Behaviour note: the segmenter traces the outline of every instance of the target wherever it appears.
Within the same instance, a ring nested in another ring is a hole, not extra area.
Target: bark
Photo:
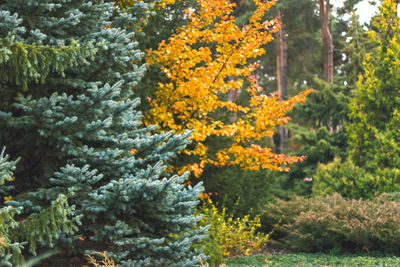
[[[230,89],[228,95],[228,101],[233,103],[234,102],[236,101],[239,96],[241,92],[241,88],[237,89],[239,90],[234,90]],[[233,10],[240,9],[240,7],[248,2],[248,0],[232,0],[230,1],[236,4],[236,6]],[[230,116],[230,122],[236,122],[238,118],[238,114],[237,112],[233,112]],[[231,76],[227,78],[230,80],[233,80],[234,78],[235,77]]]
[[[287,43],[285,26],[282,21],[282,15],[279,10],[277,16],[281,24],[281,28],[277,35],[276,40],[277,57],[276,62],[277,66],[277,83],[279,95],[283,100],[286,96],[287,86]],[[285,147],[286,132],[284,127],[280,125],[280,138],[279,143],[280,153],[284,153]]]
[[[287,47],[286,32],[285,27],[283,23],[281,23],[281,28],[277,35],[276,41],[277,55],[277,79],[278,91],[281,97],[285,98],[286,93],[287,89]],[[282,12],[278,11],[278,17],[280,21],[282,21],[281,17],[281,13]]]
[[[240,88],[236,90],[229,90],[228,99],[228,101],[233,103],[234,102],[236,101],[241,92],[241,88]],[[237,112],[233,112],[230,117],[230,122],[236,122],[237,120],[238,115]],[[229,77],[230,80],[234,79],[233,77]]]
[[[319,0],[320,10],[321,27],[323,47],[323,58],[324,58],[323,62],[325,78],[327,82],[333,82],[333,71],[334,67],[333,62],[333,42],[331,33],[329,28],[330,6],[329,0]]]

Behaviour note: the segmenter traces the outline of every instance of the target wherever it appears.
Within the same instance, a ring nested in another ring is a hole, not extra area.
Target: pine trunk
[[[334,69],[333,60],[333,42],[331,33],[329,27],[330,5],[329,0],[319,0],[320,8],[320,14],[322,34],[323,50],[323,57],[324,59],[323,64],[325,77],[327,82],[333,82],[333,67]]]
[[[276,43],[277,55],[276,63],[277,65],[277,79],[278,91],[281,98],[284,99],[286,95],[287,87],[287,47],[286,32],[284,24],[282,22],[282,15],[279,10],[277,16],[281,23],[281,28],[277,35]],[[280,153],[284,153],[284,148],[285,150],[284,144],[286,136],[286,132],[283,126],[280,126],[280,138],[279,143]]]

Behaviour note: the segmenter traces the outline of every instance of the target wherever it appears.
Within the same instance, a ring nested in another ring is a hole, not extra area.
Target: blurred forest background
[[[257,253],[269,246],[285,251],[320,252],[367,252],[400,253],[399,206],[400,200],[400,25],[397,0],[376,1],[379,11],[368,22],[361,24],[356,9],[361,0],[332,1],[328,0],[173,0],[43,1],[20,0],[0,2],[0,145],[5,147],[0,155],[0,265],[19,266],[41,260],[48,266],[67,263],[75,267],[87,263],[98,266],[100,260],[106,258],[105,266],[171,266],[220,265],[226,258]]]

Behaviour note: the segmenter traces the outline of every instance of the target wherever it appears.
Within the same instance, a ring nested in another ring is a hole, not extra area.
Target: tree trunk
[[[278,91],[281,97],[281,98],[285,98],[286,93],[287,89],[287,47],[286,32],[285,27],[283,23],[281,23],[281,28],[277,35],[276,43],[277,53],[277,79]],[[278,11],[278,17],[280,21],[281,19],[281,13],[282,12]]]
[[[277,57],[276,61],[277,73],[277,82],[279,95],[283,100],[286,96],[287,86],[287,47],[286,32],[285,27],[282,21],[282,15],[279,10],[277,16],[281,24],[281,28],[277,35],[276,41]],[[280,126],[280,139],[279,143],[280,153],[284,153],[285,147],[284,145],[286,137],[286,132],[283,126]]]
[[[323,62],[325,78],[327,82],[333,82],[333,67],[334,69],[333,60],[333,42],[329,27],[330,7],[329,0],[319,0],[320,10],[321,27],[323,47],[323,58],[324,58]]]
[[[229,90],[228,101],[234,103],[237,99],[241,92],[241,88],[239,88],[236,90],[231,89]],[[237,121],[237,117],[238,117],[237,111],[235,112],[233,112],[230,117],[230,122],[232,122],[232,123]],[[235,79],[233,77],[232,77],[227,78],[231,80]]]

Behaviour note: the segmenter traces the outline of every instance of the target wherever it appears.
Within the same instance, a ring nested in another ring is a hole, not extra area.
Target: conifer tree
[[[399,98],[398,81],[400,77],[398,70],[400,66],[398,62],[400,48],[398,44],[400,27],[400,21],[397,16],[396,5],[396,1],[384,1],[380,8],[380,12],[373,22],[376,31],[369,32],[371,40],[378,46],[374,54],[370,53],[366,55],[366,59],[363,65],[364,69],[364,73],[357,85],[357,92],[350,105],[350,122],[348,126],[350,151],[351,157],[357,164],[362,165],[373,162],[383,168],[396,166],[393,161],[396,157],[390,154],[394,152],[390,145],[392,152],[386,151],[384,144],[391,139],[396,144],[397,132]],[[383,135],[389,135],[386,141],[380,140]],[[386,157],[379,159],[376,157]]]
[[[15,188],[8,191],[15,198],[1,205],[0,209],[16,209],[22,213],[18,216],[24,220],[43,214],[54,206],[64,204],[63,209],[57,207],[58,212],[62,211],[71,218],[52,231],[35,237],[35,229],[11,241],[15,244],[36,238],[40,241],[37,248],[30,246],[30,252],[53,246],[68,252],[50,259],[51,264],[62,263],[74,253],[80,255],[94,251],[105,251],[121,266],[193,266],[198,262],[200,253],[192,249],[192,244],[201,239],[204,229],[193,230],[198,218],[192,214],[203,186],[187,187],[182,185],[188,173],[179,176],[165,171],[167,162],[188,144],[189,131],[174,136],[172,132],[152,134],[156,126],[143,127],[141,123],[142,114],[134,108],[140,103],[132,95],[132,87],[139,83],[145,69],[139,64],[142,54],[134,41],[139,25],[148,14],[151,5],[141,2],[132,6],[130,12],[122,13],[113,1],[42,1],[22,0],[18,1],[4,1],[0,3],[0,41],[3,45],[0,50],[0,91],[2,95],[0,114],[0,145],[6,145],[12,159],[20,157],[15,173]],[[78,221],[77,234],[64,226]],[[43,240],[49,234],[51,238]]]
[[[325,194],[336,190],[346,197],[361,198],[373,197],[376,192],[394,192],[399,190],[400,170],[399,166],[400,138],[398,130],[400,125],[399,101],[400,95],[398,86],[400,77],[400,66],[399,62],[400,48],[398,41],[400,37],[400,21],[397,16],[396,1],[392,0],[383,0],[380,8],[380,12],[374,19],[372,23],[374,28],[369,34],[373,49],[366,53],[362,66],[362,73],[356,85],[356,91],[349,105],[349,121],[346,126],[348,145],[347,151],[348,159],[343,163],[338,159],[325,166],[321,166],[317,172],[314,190],[317,194]]]
[[[374,54],[367,54],[364,64],[364,73],[357,84],[357,92],[350,104],[350,122],[347,127],[350,150],[348,155],[357,165],[363,167],[381,177],[381,185],[377,187],[385,191],[393,189],[386,188],[400,179],[399,157],[400,145],[399,147],[400,138],[398,131],[400,123],[399,102],[400,96],[398,85],[400,77],[400,71],[399,57],[400,47],[398,41],[400,37],[400,20],[397,16],[397,3],[393,0],[387,0],[382,2],[379,13],[372,23],[376,30],[369,33],[371,40],[377,47]]]

